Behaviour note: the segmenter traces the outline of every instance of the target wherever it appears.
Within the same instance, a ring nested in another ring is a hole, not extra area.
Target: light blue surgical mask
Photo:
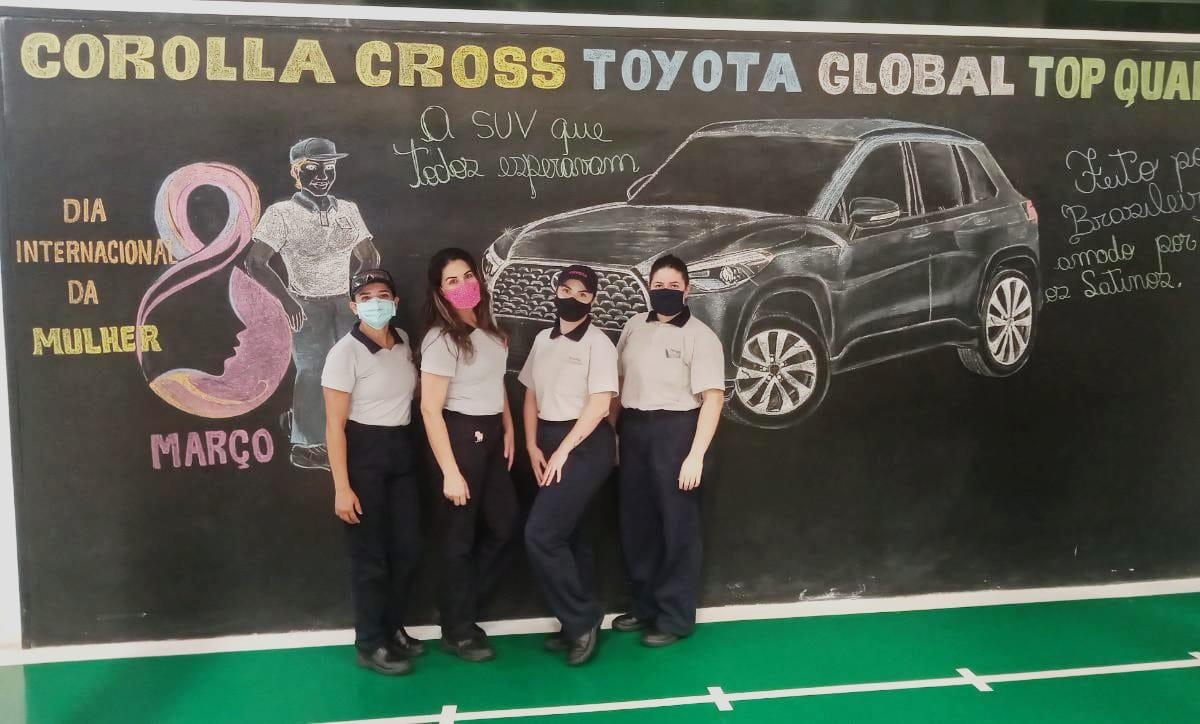
[[[368,325],[377,330],[385,328],[396,313],[396,304],[394,300],[375,298],[361,301],[357,303],[357,313],[359,318]]]

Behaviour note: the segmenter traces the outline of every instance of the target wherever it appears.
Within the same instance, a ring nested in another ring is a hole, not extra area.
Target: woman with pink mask
[[[421,410],[430,446],[444,479],[440,518],[442,569],[439,603],[443,650],[473,663],[491,660],[496,655],[476,620],[480,601],[492,588],[505,569],[518,515],[517,502],[510,474],[515,449],[512,417],[504,385],[507,356],[507,337],[494,321],[488,293],[473,255],[454,247],[436,252],[430,263],[424,313],[425,334],[421,347]]]

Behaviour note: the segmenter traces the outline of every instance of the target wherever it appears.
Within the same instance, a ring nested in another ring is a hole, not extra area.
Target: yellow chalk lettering
[[[200,60],[200,50],[198,44],[190,37],[179,35],[170,38],[164,42],[161,52],[163,69],[165,75],[169,78],[176,81],[190,80],[196,76],[199,70]],[[182,64],[180,64],[180,53],[182,49]]]
[[[296,41],[291,55],[279,79],[280,83],[298,83],[302,74],[310,71],[317,83],[335,83],[334,78],[319,41],[311,39],[300,39]]]
[[[109,41],[109,78],[122,80],[127,78],[127,65],[132,65],[134,69],[134,78],[139,79],[154,79],[154,66],[149,60],[153,55],[153,42],[150,37],[139,35],[128,35],[106,34],[105,38]]]
[[[206,78],[210,80],[225,81],[236,81],[238,76],[235,68],[225,65],[226,48],[224,37],[207,37],[206,42],[206,66]]]
[[[47,57],[60,52],[60,42],[57,36],[51,33],[36,32],[28,34],[22,41],[20,53],[22,65],[26,73],[32,77],[44,79],[57,77],[61,69],[61,63],[57,60],[51,60]],[[46,59],[42,59],[44,50]]]
[[[375,71],[376,63],[389,63],[391,59],[391,48],[387,43],[380,41],[367,41],[360,46],[356,53],[356,74],[362,84],[369,87],[379,87],[386,86],[391,81],[391,71],[387,69]]]
[[[528,71],[524,64],[526,59],[526,53],[522,48],[514,46],[502,46],[494,51],[495,83],[500,88],[522,88],[528,80]]]
[[[33,354],[37,356],[43,355],[45,350],[49,349],[56,355],[62,353],[61,338],[61,330],[57,328],[53,328],[47,331],[42,328],[33,328]]]
[[[478,88],[486,84],[489,74],[489,60],[487,54],[482,47],[475,45],[464,45],[458,47],[451,56],[451,71],[453,79],[458,86],[465,88]],[[469,75],[466,66],[466,62],[469,57],[473,62],[473,73]]]
[[[103,43],[96,36],[89,34],[78,34],[70,37],[64,45],[63,54],[63,62],[71,76],[82,79],[89,79],[97,76],[103,71],[105,51]],[[83,66],[81,56],[83,48],[87,48],[87,67]]]
[[[408,43],[396,42],[399,53],[397,60],[397,81],[400,86],[411,87],[416,85],[416,76],[419,75],[421,80],[420,87],[441,87],[443,83],[443,74],[438,69],[444,64],[444,50],[441,45],[425,43]],[[425,59],[419,63],[415,60],[419,54]]]
[[[566,76],[564,51],[556,47],[539,47],[532,52],[531,59],[531,65],[534,71],[532,78],[533,85],[540,89],[556,89],[561,87],[565,81]]]
[[[251,81],[273,81],[275,77],[275,67],[263,66],[264,39],[260,38],[247,37],[243,39],[244,53],[244,80]]]

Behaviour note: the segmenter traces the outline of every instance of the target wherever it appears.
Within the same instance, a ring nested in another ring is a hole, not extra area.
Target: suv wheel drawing
[[[990,377],[1004,377],[1017,372],[1028,360],[1035,333],[1036,309],[1033,286],[1026,275],[1016,269],[1002,268],[993,274],[982,300],[980,312],[980,334],[976,347],[958,349],[960,360],[966,368],[977,374]]]
[[[754,320],[740,350],[732,395],[733,411],[738,417],[760,427],[781,428],[797,423],[820,405],[829,383],[829,365],[825,345],[820,335],[809,325],[784,314],[774,314]]]

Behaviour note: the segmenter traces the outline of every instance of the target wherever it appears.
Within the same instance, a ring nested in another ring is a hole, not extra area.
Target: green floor
[[[474,666],[434,651],[422,658],[414,675],[391,680],[354,667],[350,647],[168,657],[0,668],[0,720],[6,724],[176,722],[326,722],[440,713],[444,705],[453,704],[462,712],[704,695],[714,685],[729,693],[785,688],[952,677],[960,667],[981,675],[1190,659],[1189,652],[1200,651],[1200,594],[702,625],[694,637],[670,649],[650,650],[638,645],[636,636],[605,631],[597,660],[577,670],[541,650],[541,636],[497,637],[498,660]],[[965,686],[735,702],[733,711],[719,711],[713,704],[541,717],[544,722],[651,724],[671,722],[1138,722],[1200,722],[1200,668],[994,684],[992,693]]]

